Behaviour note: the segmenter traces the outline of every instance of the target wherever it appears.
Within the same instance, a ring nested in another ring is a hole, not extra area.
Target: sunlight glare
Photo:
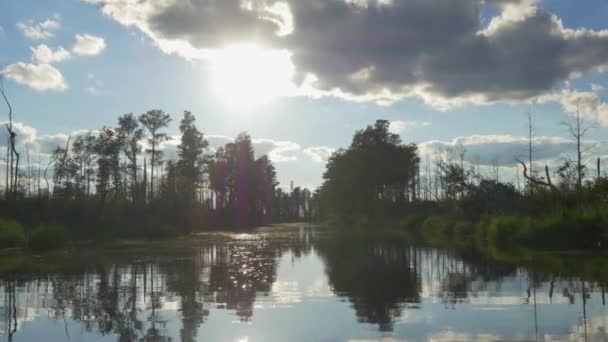
[[[285,50],[277,50],[263,49],[255,45],[235,45],[216,51],[211,58],[211,71],[213,87],[218,95],[226,105],[239,108],[253,107],[265,104],[280,96],[287,96],[293,91],[294,87],[291,81],[295,73],[295,68],[291,60],[291,54]]]

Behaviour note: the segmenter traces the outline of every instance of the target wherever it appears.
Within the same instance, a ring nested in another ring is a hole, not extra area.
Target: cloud
[[[528,137],[509,135],[471,135],[473,136],[459,137],[455,138],[449,141],[443,141],[435,140],[424,142],[419,145],[421,155],[431,156],[437,153],[445,153],[451,151],[456,153],[464,148],[465,152],[465,159],[470,162],[480,165],[495,165],[507,166],[516,164],[516,157],[527,161],[528,149]],[[564,157],[569,153],[574,151],[575,146],[573,142],[566,138],[554,136],[538,136],[533,138],[533,158],[536,160],[549,160]],[[591,145],[598,146],[600,142],[594,141],[585,141],[585,145]]]
[[[293,161],[297,160],[296,152],[300,151],[301,147],[296,143],[289,141],[278,141],[270,139],[254,139],[252,140],[255,153],[257,158],[267,154],[270,160],[276,163]]]
[[[215,150],[220,147],[224,147],[226,144],[234,141],[234,139],[230,137],[223,135],[205,135],[205,140],[206,138],[209,143],[209,147]]]
[[[67,89],[67,85],[60,71],[49,64],[29,64],[21,62],[9,65],[3,69],[0,73],[10,79],[18,83],[28,86],[33,89],[39,91],[51,90],[60,91]]]
[[[566,28],[559,17],[537,6],[534,0],[470,0],[454,1],[436,0],[416,1],[394,0],[322,0],[246,1],[236,0],[210,1],[120,0],[84,0],[99,7],[104,14],[123,25],[137,28],[146,34],[166,53],[176,53],[188,59],[205,58],[212,51],[231,44],[255,41],[266,48],[291,51],[290,59],[297,69],[294,81],[313,96],[334,96],[356,101],[374,101],[385,105],[409,97],[417,97],[434,107],[442,109],[469,104],[524,101],[545,94],[561,83],[585,73],[599,71],[608,67],[608,31]],[[481,21],[487,6],[494,6],[498,14],[488,21]]]
[[[565,89],[561,91],[543,95],[536,100],[540,103],[554,102],[560,104],[564,112],[574,114],[580,111],[581,117],[591,121],[599,123],[602,127],[608,127],[608,103],[604,102],[600,96],[595,91],[578,91],[570,89]]]
[[[266,154],[274,163],[288,162],[297,160],[296,153],[301,150],[301,146],[296,143],[289,141],[280,141],[264,138],[257,139],[252,139],[252,143],[256,159]],[[205,135],[205,139],[209,142],[209,152],[215,152],[218,148],[234,141],[234,139],[227,136],[210,134],[212,135]],[[165,158],[173,158],[177,156],[177,147],[180,143],[180,135],[170,136],[170,139],[162,144],[161,148],[165,153]]]
[[[37,136],[37,130],[34,128],[24,124],[20,122],[13,122],[13,129],[17,135],[16,144],[18,148],[27,144],[32,144],[36,140]],[[0,130],[0,147],[6,147],[8,143],[9,136],[7,130],[4,128],[8,121],[3,121],[5,122],[0,122],[1,129]]]
[[[39,134],[35,128],[21,122],[13,122],[13,129],[17,135],[16,142],[16,148],[20,151],[24,153],[26,149],[29,149],[30,154],[40,154],[43,156],[48,157],[59,146],[64,147],[66,144],[69,137],[71,137],[72,141],[79,136],[83,136],[89,133],[96,134],[96,131],[79,130],[67,133],[45,134]],[[0,129],[0,146],[3,152],[8,142],[8,134],[6,129]],[[0,122],[0,126],[2,127],[9,122],[6,121]]]
[[[36,23],[30,20],[27,23],[19,22],[16,24],[17,28],[21,30],[24,36],[32,40],[45,40],[50,38],[54,36],[54,32],[60,28],[60,24],[57,20],[53,19],[47,19],[43,21]]]
[[[326,163],[329,158],[335,151],[335,149],[330,147],[322,146],[319,146],[315,147],[310,147],[303,150],[304,154],[305,154],[312,158],[313,161],[317,163]]]
[[[91,56],[99,54],[105,49],[106,45],[105,40],[101,37],[94,36],[86,34],[82,35],[77,33],[75,37],[76,41],[74,47],[72,48],[72,52],[77,55],[84,56]]]
[[[50,64],[63,61],[69,59],[71,56],[70,52],[66,50],[62,47],[58,47],[54,52],[51,48],[44,44],[41,44],[35,47],[30,47],[32,54],[32,58],[36,63],[43,64]]]
[[[389,131],[392,133],[397,134],[401,134],[405,132],[407,130],[414,128],[418,128],[431,126],[431,122],[415,121],[409,121],[395,120],[390,122]]]

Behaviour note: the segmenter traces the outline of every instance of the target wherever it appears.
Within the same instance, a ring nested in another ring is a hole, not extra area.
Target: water
[[[569,273],[568,267],[551,264],[525,267],[491,260],[471,250],[462,251],[416,247],[394,237],[344,238],[306,228],[261,231],[251,234],[220,234],[201,237],[200,242],[157,250],[129,250],[98,252],[84,250],[72,255],[57,257],[62,261],[46,258],[19,267],[23,272],[10,276],[4,273],[1,285],[0,322],[3,339],[15,341],[425,341],[535,341],[608,341],[608,313],[601,284],[603,267],[591,267],[602,260],[586,263],[569,257],[575,273],[590,274],[588,280]]]

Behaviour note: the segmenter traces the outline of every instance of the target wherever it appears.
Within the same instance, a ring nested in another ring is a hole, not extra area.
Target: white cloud
[[[77,55],[84,56],[91,56],[96,55],[100,53],[105,49],[106,45],[105,40],[101,37],[94,36],[87,34],[82,35],[77,33],[75,37],[76,41],[74,47],[72,48],[72,52]]]
[[[561,90],[563,91],[544,95],[538,98],[538,102],[543,103],[552,102],[560,104],[563,110],[567,113],[574,114],[579,110],[582,117],[588,120],[598,123],[604,127],[608,127],[608,103],[604,102],[600,96],[595,91],[579,91],[568,89]]]
[[[31,154],[40,154],[45,157],[48,157],[58,146],[63,147],[65,146],[69,137],[71,137],[73,141],[76,137],[85,135],[90,132],[82,129],[67,133],[43,134],[39,134],[35,128],[21,122],[13,122],[13,129],[17,135],[16,142],[16,148],[23,153],[27,148]],[[3,128],[0,132],[0,147],[6,147],[8,138],[7,130]],[[5,127],[3,126],[9,122],[5,121],[0,123],[0,126]],[[96,131],[91,131],[92,134],[96,134]]]
[[[60,28],[60,23],[53,19],[45,19],[47,20],[37,23],[30,21],[26,22],[28,23],[19,22],[16,24],[17,28],[21,30],[24,35],[28,38],[32,40],[45,40],[50,38],[54,36],[54,32]]]
[[[215,150],[220,147],[224,147],[226,144],[234,141],[234,139],[230,137],[223,135],[216,135],[210,134],[212,135],[205,135],[205,140],[206,138],[209,143],[209,147]]]
[[[335,149],[330,147],[324,146],[319,146],[315,147],[310,147],[303,150],[304,153],[310,157],[314,162],[319,163],[323,163],[327,162],[327,161],[335,151]]]
[[[252,139],[252,144],[256,159],[266,155],[275,163],[288,162],[297,160],[297,152],[301,150],[301,146],[296,143],[289,141],[280,141],[264,138],[257,139]],[[209,135],[205,135],[205,139],[209,142],[209,152],[213,152],[217,150],[217,148],[222,147],[228,143],[234,142],[234,139],[224,135],[218,135],[213,134]],[[170,139],[162,144],[161,148],[165,153],[165,158],[172,158],[177,156],[177,147],[180,143],[181,136],[175,135],[170,137]]]
[[[251,1],[229,0],[219,1],[210,6],[204,1],[130,0],[83,0],[99,7],[105,15],[125,26],[135,27],[152,39],[163,52],[177,54],[187,59],[202,59],[230,44],[254,41],[268,49],[291,52],[290,60],[297,70],[293,81],[301,88],[296,94],[314,97],[331,96],[359,102],[370,101],[385,105],[407,98],[416,97],[439,109],[447,109],[455,106],[521,102],[546,94],[565,81],[584,74],[607,70],[608,30],[568,29],[559,17],[539,6],[536,0],[401,1],[379,0]],[[498,13],[487,22],[480,19],[485,4],[497,5]]]
[[[389,131],[392,133],[397,134],[401,134],[410,129],[414,128],[418,128],[431,126],[431,122],[413,121],[408,121],[396,120],[390,122]]]
[[[289,141],[278,141],[270,139],[260,138],[262,139],[253,139],[252,141],[254,148],[255,153],[257,158],[258,158],[264,155],[268,155],[269,159],[274,162],[286,162],[293,161],[297,160],[296,154],[301,148],[299,144]]]
[[[48,90],[61,91],[67,89],[67,85],[60,71],[48,64],[28,64],[21,62],[20,62],[6,66],[1,72],[6,77],[16,82],[30,87],[35,90],[41,91]]]
[[[503,166],[516,165],[516,158],[525,160],[528,152],[528,138],[523,136],[505,135],[471,135],[473,136],[458,137],[448,141],[444,141],[434,140],[421,143],[419,145],[421,155],[425,155],[430,156],[436,154],[457,154],[463,147],[465,151],[465,159],[470,162],[480,165],[492,165],[497,164]],[[557,136],[538,136],[533,138],[533,158],[538,161],[544,161],[557,159],[568,156],[567,154],[574,151],[574,144],[571,140]],[[583,142],[587,145],[599,146],[599,142],[590,140]],[[452,155],[457,158],[458,156]]]
[[[603,85],[601,85],[596,83],[592,83],[591,86],[591,90],[594,92],[600,92],[606,89],[605,88]]]
[[[58,47],[54,52],[51,48],[44,44],[41,44],[35,47],[30,47],[32,54],[32,58],[36,63],[43,64],[49,64],[66,60],[70,58],[71,56],[70,52],[66,50],[62,47]]]

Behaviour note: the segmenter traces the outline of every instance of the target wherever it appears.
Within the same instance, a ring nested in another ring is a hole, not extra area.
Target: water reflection
[[[608,319],[604,292],[606,277],[603,258],[586,259],[576,258],[537,260],[521,264],[498,262],[475,250],[461,251],[410,246],[401,239],[380,237],[346,238],[303,228],[292,230],[269,230],[252,234],[226,235],[201,238],[198,244],[159,252],[135,251],[79,253],[61,267],[38,267],[35,272],[3,275],[1,284],[0,323],[4,337],[7,341],[203,341],[280,341],[411,340],[415,341],[538,340],[607,341]]]

